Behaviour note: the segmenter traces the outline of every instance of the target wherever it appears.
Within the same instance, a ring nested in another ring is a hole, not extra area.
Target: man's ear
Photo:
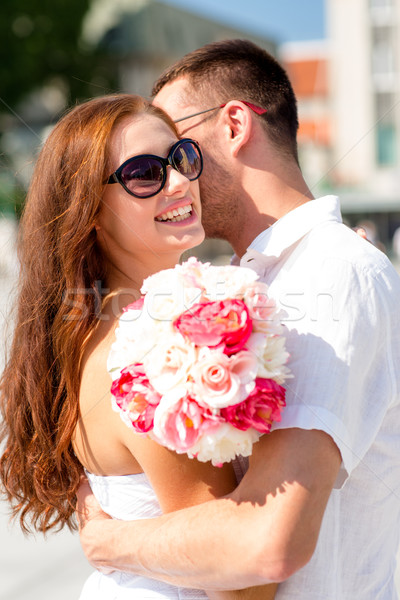
[[[223,109],[224,113],[223,117],[226,122],[227,131],[230,137],[230,145],[233,157],[236,157],[241,148],[249,141],[253,123],[252,120],[251,110],[243,103],[237,100],[228,102]]]

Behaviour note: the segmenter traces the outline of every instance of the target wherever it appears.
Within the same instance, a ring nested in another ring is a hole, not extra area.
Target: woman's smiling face
[[[131,195],[119,184],[111,184],[106,186],[97,223],[97,232],[100,245],[110,265],[126,275],[135,270],[138,262],[142,265],[147,265],[152,271],[173,266],[178,260],[183,251],[199,244],[204,238],[204,231],[201,224],[201,211],[198,181],[191,181],[171,167],[167,167],[167,177],[165,185],[158,194],[149,198],[137,198]],[[175,133],[161,118],[148,114],[141,114],[136,116],[123,118],[116,126],[109,141],[109,174],[113,173],[117,168],[129,158],[141,154],[152,154],[165,158],[177,140]]]

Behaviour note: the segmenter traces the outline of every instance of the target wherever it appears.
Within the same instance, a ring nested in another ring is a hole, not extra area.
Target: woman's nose
[[[190,180],[186,176],[182,175],[179,171],[169,165],[167,168],[167,174],[166,183],[164,189],[164,193],[168,195],[172,195],[178,192],[187,191],[190,184]]]

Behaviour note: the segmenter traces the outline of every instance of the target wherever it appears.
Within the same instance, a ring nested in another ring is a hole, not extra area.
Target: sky
[[[325,35],[324,10],[324,0],[161,0],[166,4],[177,6],[194,13],[229,25],[243,28],[255,34],[263,34],[273,38],[278,43],[315,39],[323,39]]]

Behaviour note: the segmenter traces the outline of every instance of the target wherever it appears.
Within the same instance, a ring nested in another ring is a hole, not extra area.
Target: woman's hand
[[[77,497],[76,514],[80,533],[91,520],[100,519],[100,520],[112,518],[102,510],[91,489],[88,481],[86,477],[82,475],[80,486],[77,493]]]
[[[77,496],[76,515],[79,529],[80,541],[84,552],[88,560],[93,567],[105,574],[112,573],[114,569],[106,568],[99,562],[95,560],[93,553],[93,548],[98,545],[97,537],[93,529],[94,524],[97,531],[98,525],[102,525],[107,521],[112,520],[110,516],[102,510],[93,493],[86,477],[82,475],[80,486],[77,492]]]

